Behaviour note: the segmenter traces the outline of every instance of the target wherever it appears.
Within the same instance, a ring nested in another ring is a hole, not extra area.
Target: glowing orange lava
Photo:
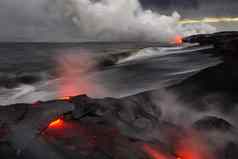
[[[191,135],[193,136],[188,136],[188,137],[180,141],[178,147],[176,148],[177,152],[176,153],[179,157],[177,159],[212,159],[214,158],[211,152],[210,151],[208,146],[206,142],[201,139],[203,138],[201,138],[195,134]]]
[[[64,96],[66,97],[61,97],[58,99],[63,100],[70,100],[72,98],[69,96]]]
[[[148,152],[148,154],[151,158],[152,159],[166,159],[168,158],[157,150],[153,148],[147,144],[144,144],[143,146],[143,150],[144,149],[147,154]]]
[[[51,122],[48,126],[48,128],[60,128],[64,125],[64,121],[62,119],[58,119],[56,120]]]
[[[182,36],[178,35],[176,35],[173,40],[173,44],[174,43],[177,45],[181,45],[183,43],[183,39]]]

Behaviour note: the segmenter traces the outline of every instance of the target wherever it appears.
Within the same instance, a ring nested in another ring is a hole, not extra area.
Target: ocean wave
[[[149,58],[154,58],[168,55],[181,54],[187,53],[191,53],[208,49],[212,49],[214,47],[209,45],[207,46],[187,46],[169,47],[162,47],[152,48],[148,48],[141,50],[136,53],[132,54],[132,55],[125,58],[121,59],[117,62],[117,64],[121,64],[130,63],[131,61],[144,60],[145,60]]]

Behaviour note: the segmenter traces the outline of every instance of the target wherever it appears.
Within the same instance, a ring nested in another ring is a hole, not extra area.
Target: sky
[[[0,0],[0,24],[1,28],[0,33],[0,41],[69,41],[87,41],[88,39],[80,34],[78,27],[72,20],[72,17],[68,18],[66,8],[67,8],[66,1],[74,1],[72,0]],[[238,9],[237,5],[233,5],[237,0],[209,0],[209,2],[206,0],[140,0],[143,7],[147,9],[151,9],[159,13],[164,14],[171,15],[173,11],[178,11],[182,17],[201,17],[213,15],[221,16],[224,15],[236,15]]]

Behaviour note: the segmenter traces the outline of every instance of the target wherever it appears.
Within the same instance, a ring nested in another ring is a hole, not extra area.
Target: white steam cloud
[[[217,29],[209,25],[205,24],[190,25],[188,26],[177,24],[181,17],[176,11],[170,16],[162,15],[158,13],[154,12],[150,10],[144,10],[138,0],[118,0],[114,1],[110,0],[69,0],[69,5],[67,5],[67,15],[72,17],[74,23],[78,25],[82,34],[88,38],[100,40],[121,40],[150,41],[168,41],[173,37],[178,34],[183,36],[200,33],[208,33],[213,32]]]

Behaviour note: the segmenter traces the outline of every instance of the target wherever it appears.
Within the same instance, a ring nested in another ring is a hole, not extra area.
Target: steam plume
[[[66,98],[70,96],[73,96],[85,94],[92,94],[96,95],[98,94],[102,94],[104,91],[97,83],[92,81],[87,75],[88,71],[95,69],[96,62],[88,54],[83,52],[82,50],[80,55],[78,54],[67,53],[67,54],[59,56],[58,59],[59,66],[58,69],[59,76],[61,79],[59,83],[58,84],[58,98]]]
[[[105,0],[96,1],[88,0],[69,0],[68,10],[67,14],[72,17],[74,23],[78,25],[82,34],[87,37],[94,39],[101,40],[125,40],[160,41],[168,41],[173,37],[178,34],[184,36],[190,34],[203,33],[214,32],[215,28],[210,26],[206,24],[186,26],[179,24],[180,19],[180,15],[176,12],[169,16],[159,14],[152,11],[143,9],[139,1],[137,0],[115,0],[117,1]]]

